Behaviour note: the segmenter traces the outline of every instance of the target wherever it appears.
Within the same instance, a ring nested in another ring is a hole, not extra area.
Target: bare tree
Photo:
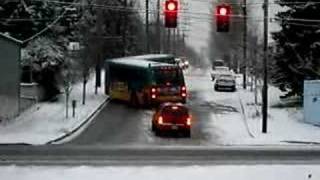
[[[74,82],[75,82],[76,77],[76,73],[74,70],[74,66],[71,60],[71,59],[68,58],[66,61],[61,73],[62,77],[62,79],[63,87],[65,95],[66,111],[66,118],[68,118],[69,112],[69,103],[70,95],[72,91]]]

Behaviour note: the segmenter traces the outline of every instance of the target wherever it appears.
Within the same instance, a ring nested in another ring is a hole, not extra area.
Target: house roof
[[[13,42],[19,45],[22,45],[23,42],[8,35],[6,35],[2,33],[0,33],[0,38],[2,38],[9,41]]]

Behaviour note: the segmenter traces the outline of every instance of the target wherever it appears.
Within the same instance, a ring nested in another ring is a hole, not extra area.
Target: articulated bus
[[[106,94],[110,95],[111,99],[115,99],[129,102],[131,105],[136,106],[144,105],[145,106],[157,104],[164,102],[180,102],[185,103],[186,101],[187,93],[183,73],[179,67],[175,65],[165,63],[153,62],[135,58],[129,57],[125,58],[106,60],[105,66],[106,72],[106,80],[105,84]]]

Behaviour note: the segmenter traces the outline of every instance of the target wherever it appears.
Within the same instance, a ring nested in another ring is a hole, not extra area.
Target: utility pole
[[[161,53],[161,31],[160,27],[161,29],[160,22],[160,0],[157,0],[157,34],[158,40],[157,40],[158,42],[157,47],[158,45],[157,50],[158,48],[158,53]]]
[[[269,14],[268,12],[269,2],[268,0],[264,0],[264,59],[263,63],[264,69],[264,76],[263,80],[264,80],[262,96],[263,96],[262,99],[263,103],[262,104],[262,127],[262,131],[263,133],[267,133],[267,129],[268,113],[268,54],[268,18]]]
[[[167,41],[168,53],[171,53],[171,31],[168,27],[167,32]]]
[[[254,90],[254,101],[256,106],[258,103],[258,85],[257,81],[258,79],[257,75],[258,77],[258,72],[257,68],[254,68],[254,87],[255,85]],[[257,53],[257,49],[255,49],[254,52],[253,60],[254,62],[253,66],[256,67],[257,67],[258,64],[257,59],[258,58]],[[258,46],[257,40],[255,44],[256,46],[257,48]]]
[[[173,40],[172,44],[173,50],[172,50],[174,55],[176,56],[176,38],[177,40],[176,35],[176,28],[174,28],[173,31]]]
[[[184,31],[182,36],[183,42],[182,41],[183,45],[182,44],[183,48],[182,55],[185,56],[186,46],[185,40],[186,36],[185,37],[185,33]]]
[[[181,35],[180,28],[178,28],[177,31],[177,55],[180,56],[181,56]]]
[[[123,19],[122,25],[123,23],[122,35],[123,47],[123,51],[122,55],[125,56],[126,56],[127,44],[127,38],[126,34],[127,30],[127,14],[125,13],[129,12],[127,10],[127,0],[123,0],[123,5],[125,9],[126,10],[121,13],[123,13],[122,16],[123,16],[122,19],[123,17],[122,21]]]
[[[247,1],[245,0],[243,0],[243,5],[242,5],[244,20],[243,38],[243,59],[244,63],[243,70],[243,89],[246,89],[247,87]]]
[[[146,23],[145,21],[146,27],[146,53],[149,53],[150,51],[149,35],[149,0],[145,0],[145,3],[146,13],[145,19]]]

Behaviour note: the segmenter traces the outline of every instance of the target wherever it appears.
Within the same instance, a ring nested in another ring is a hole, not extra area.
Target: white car
[[[221,90],[226,91],[226,90],[234,92],[235,90],[236,92],[236,81],[235,76],[230,74],[231,75],[221,75],[218,77],[217,78],[215,82],[215,86],[214,87],[215,91],[219,91]]]
[[[217,66],[219,67],[215,67],[215,68],[211,73],[211,78],[213,82],[217,77],[219,77],[221,75],[231,75],[233,74],[232,71],[230,71],[229,67],[223,66]]]

